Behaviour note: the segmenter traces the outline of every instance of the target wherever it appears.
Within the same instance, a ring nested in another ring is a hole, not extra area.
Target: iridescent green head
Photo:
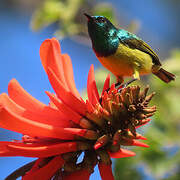
[[[105,33],[110,30],[115,29],[117,28],[105,17],[103,16],[91,16],[85,13],[84,15],[88,18],[88,30],[90,30],[90,34],[92,33],[91,29],[93,29],[95,31],[100,31],[102,34],[102,32]]]
[[[117,36],[117,32],[118,30],[108,19],[103,16],[91,16],[85,13],[84,15],[87,17],[88,21],[88,32],[91,39],[93,48],[96,53],[97,56],[107,56],[112,54],[116,52],[116,48],[117,49],[119,44],[119,40]]]

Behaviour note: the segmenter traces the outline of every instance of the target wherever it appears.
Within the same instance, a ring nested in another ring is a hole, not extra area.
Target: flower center
[[[113,86],[112,86],[109,91],[104,93],[101,98],[101,103],[97,104],[93,112],[87,114],[87,117],[92,120],[97,124],[97,130],[99,137],[95,143],[93,148],[98,149],[104,147],[111,151],[117,151],[120,149],[120,145],[127,145],[131,143],[132,139],[138,139],[138,133],[136,133],[136,127],[146,124],[149,120],[148,118],[154,114],[156,110],[156,106],[148,107],[148,103],[149,103],[154,94],[154,92],[147,97],[147,93],[150,87],[145,87],[144,91],[140,92],[140,86],[133,86],[125,88],[120,92]]]

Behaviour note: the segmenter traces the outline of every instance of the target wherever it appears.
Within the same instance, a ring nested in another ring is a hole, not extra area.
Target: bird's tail
[[[175,80],[175,75],[167,71],[162,68],[160,68],[157,72],[153,72],[153,74],[154,74],[158,77],[163,81],[167,83],[168,83],[173,80]]]

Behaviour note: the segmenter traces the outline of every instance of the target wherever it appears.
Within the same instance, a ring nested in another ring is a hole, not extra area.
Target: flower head
[[[95,165],[98,164],[101,176],[103,180],[111,180],[113,177],[110,158],[120,158],[136,155],[134,153],[121,147],[124,146],[138,146],[149,147],[136,139],[147,139],[136,132],[136,128],[147,123],[156,110],[155,106],[149,108],[148,104],[154,94],[147,95],[148,87],[141,91],[139,86],[122,87],[116,88],[114,84],[110,87],[110,76],[108,75],[105,81],[103,90],[100,97],[97,89],[94,74],[93,65],[90,69],[87,84],[88,99],[85,103],[76,88],[73,76],[73,71],[71,61],[68,55],[61,53],[59,42],[54,38],[43,41],[40,50],[40,55],[43,66],[47,74],[55,93],[45,92],[49,97],[50,101],[49,105],[45,105],[34,98],[23,89],[15,79],[11,80],[8,87],[8,95],[4,93],[0,95],[0,127],[24,134],[21,141],[5,142],[0,142],[0,156],[16,156],[37,157],[37,160],[21,168],[9,176],[8,178],[22,176],[24,180],[45,179],[43,180],[56,179],[70,180],[76,178],[87,180],[93,171]],[[84,152],[83,160],[78,163],[78,158]]]

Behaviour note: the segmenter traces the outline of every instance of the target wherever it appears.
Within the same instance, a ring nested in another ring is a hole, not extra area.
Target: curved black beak
[[[93,17],[89,15],[86,13],[83,14],[87,17],[88,20],[93,20]]]

